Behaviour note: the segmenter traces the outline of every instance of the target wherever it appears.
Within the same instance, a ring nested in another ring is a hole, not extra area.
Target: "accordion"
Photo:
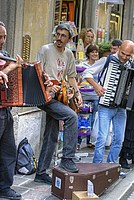
[[[23,68],[18,68],[10,73],[8,76],[8,80],[9,80],[7,89],[6,87],[1,87],[0,92],[0,107],[11,106],[39,106],[49,102],[52,99],[48,90],[47,91],[47,86],[45,86],[45,82],[40,62],[36,62],[32,64],[28,64]]]
[[[132,68],[128,68],[123,65],[119,64],[120,63],[116,64],[111,62],[108,67],[106,74],[104,78],[103,87],[106,88],[106,92],[105,92],[104,96],[100,97],[99,102],[100,105],[102,105],[110,107],[118,107],[125,108],[129,110],[132,110],[134,98],[132,95],[133,91],[132,88],[134,88],[134,83],[133,79],[134,75],[134,69]]]

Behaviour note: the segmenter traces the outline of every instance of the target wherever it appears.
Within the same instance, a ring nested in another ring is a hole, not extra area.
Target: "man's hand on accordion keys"
[[[95,91],[96,92],[98,96],[104,96],[104,95],[106,91],[107,90],[100,85],[98,83],[96,87],[94,87]]]
[[[53,83],[50,78],[48,74],[44,72],[43,71],[44,81],[45,79],[44,85],[46,85],[48,87],[52,87],[53,85]]]

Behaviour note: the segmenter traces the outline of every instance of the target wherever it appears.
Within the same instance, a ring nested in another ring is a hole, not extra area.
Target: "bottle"
[[[108,41],[108,34],[106,30],[105,33],[104,40],[106,44]]]
[[[105,41],[105,29],[103,27],[102,32],[102,43],[106,42]]]
[[[100,44],[102,41],[102,29],[100,28],[98,28],[97,35],[98,40],[98,44]]]
[[[94,188],[93,184],[89,179],[87,182],[87,196],[92,197],[93,197],[94,193]]]
[[[84,45],[82,39],[80,39],[78,40],[77,51],[77,56],[78,60],[83,60],[84,58]]]

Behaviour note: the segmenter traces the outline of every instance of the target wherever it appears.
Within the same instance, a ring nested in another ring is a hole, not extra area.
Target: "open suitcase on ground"
[[[87,189],[87,180],[89,180],[93,182],[94,186],[94,193],[99,196],[116,181],[118,180],[120,172],[120,165],[118,164],[112,163],[78,163],[79,171],[79,173],[71,173],[64,170],[58,167],[53,168],[52,173],[52,194],[56,196],[61,199],[71,200],[73,191],[86,191]]]

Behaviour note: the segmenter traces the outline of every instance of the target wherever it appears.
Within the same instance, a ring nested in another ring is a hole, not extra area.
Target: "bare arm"
[[[82,106],[82,97],[80,91],[79,93],[79,89],[77,85],[76,79],[72,77],[69,77],[68,80],[70,85],[73,86],[74,89],[77,97],[78,99],[78,107],[81,108]]]
[[[106,90],[105,88],[104,88],[99,84],[92,78],[86,78],[86,81],[94,87],[94,89],[98,96],[103,96]]]
[[[8,74],[12,71],[19,67],[23,67],[21,66],[22,60],[22,59],[18,54],[16,57],[16,62],[10,62],[8,66],[7,66],[1,71],[4,72],[6,74]]]

